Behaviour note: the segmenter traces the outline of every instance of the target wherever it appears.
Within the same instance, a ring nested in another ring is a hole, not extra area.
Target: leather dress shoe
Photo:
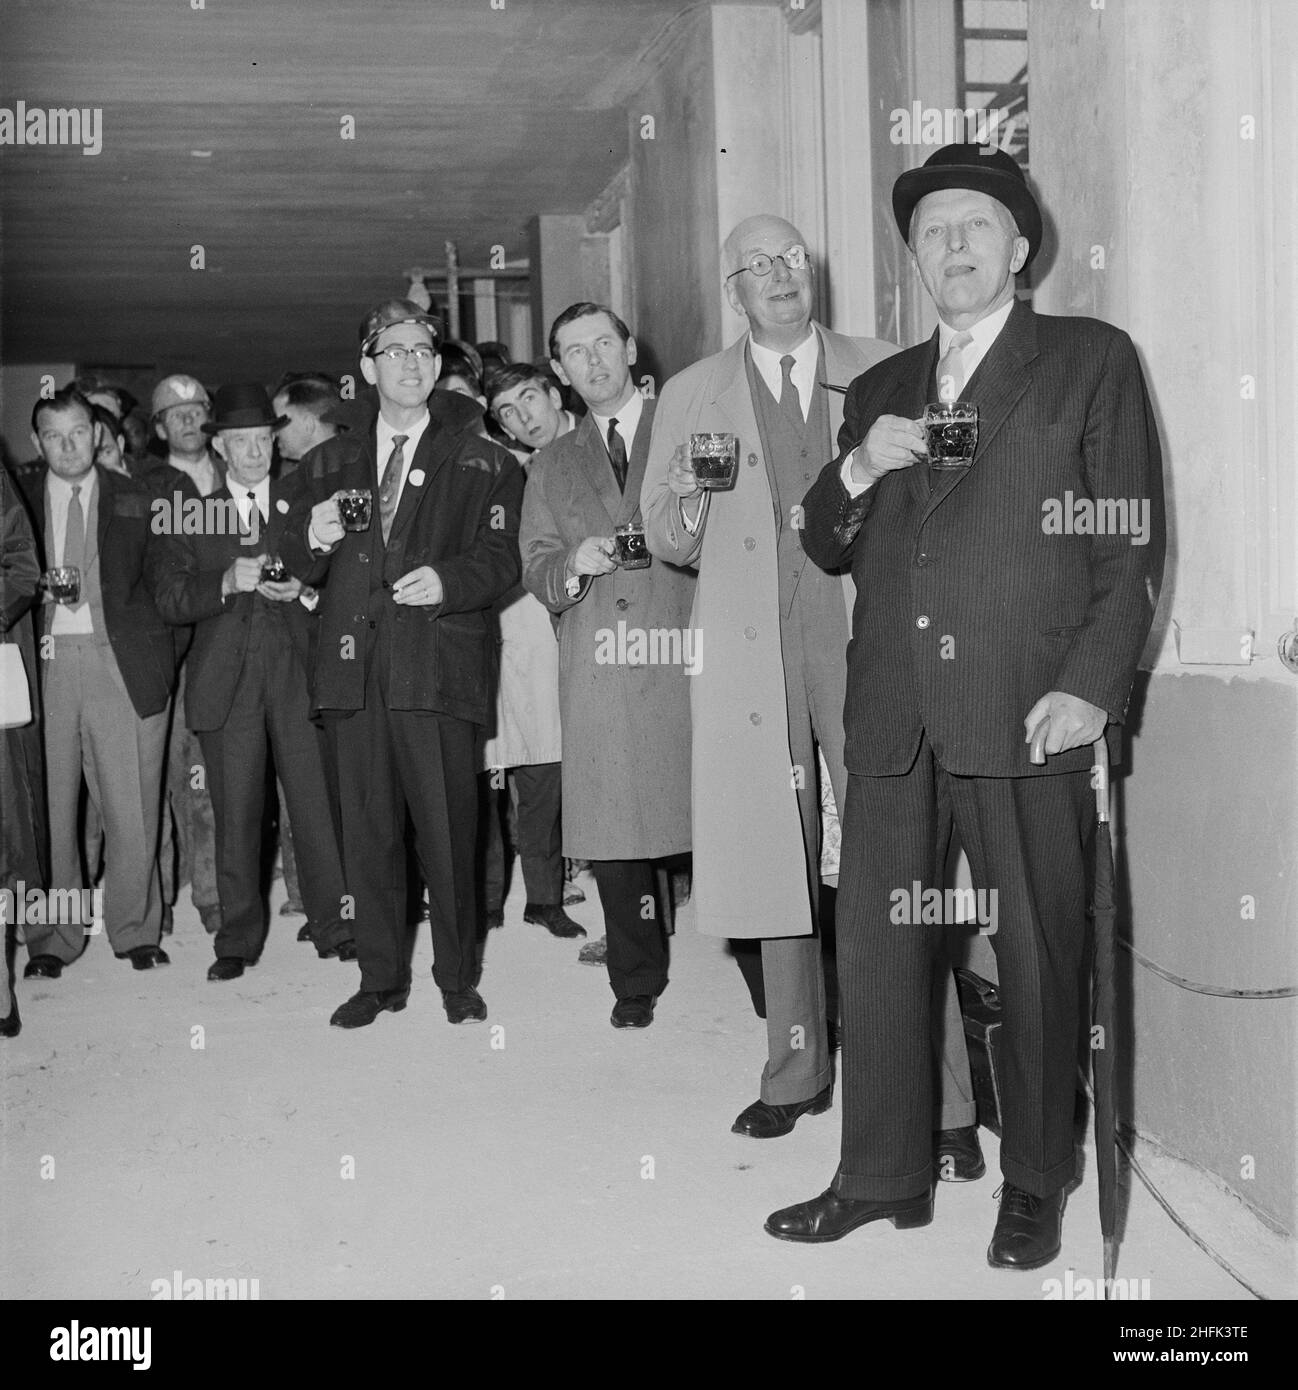
[[[652,1024],[655,998],[650,995],[639,995],[618,999],[611,1013],[610,1022],[616,1028],[646,1028]]]
[[[143,971],[170,964],[170,958],[160,946],[152,945],[143,945],[124,953],[120,958],[129,959],[134,969],[138,971]]]
[[[60,959],[51,955],[38,955],[30,958],[24,968],[23,975],[24,979],[42,978],[59,979],[65,965]]]
[[[350,1029],[371,1025],[382,1011],[399,1012],[405,1008],[408,1000],[409,986],[389,990],[375,991],[359,991],[336,1009],[330,1019],[330,1025]]]
[[[308,922],[302,925],[298,930],[296,937],[297,942],[305,942],[312,941],[312,925]]]
[[[456,991],[442,991],[444,1006],[448,1021],[453,1024],[482,1021],[487,1018],[487,1007],[476,989],[470,985]]]
[[[552,935],[562,938],[586,937],[587,933],[581,926],[568,916],[561,905],[547,905],[529,902],[524,907],[524,919],[526,923],[544,925]]]
[[[935,1174],[939,1180],[950,1182],[970,1182],[983,1177],[986,1168],[978,1137],[977,1125],[938,1131],[934,1136],[934,1152]]]
[[[502,908],[487,908],[484,917],[485,927],[488,931],[501,928],[504,924],[504,913]]]
[[[4,1019],[0,1020],[0,1037],[12,1038],[17,1036],[21,1030],[21,1024],[16,997],[12,1002],[10,1012]]]
[[[817,1198],[774,1212],[763,1226],[767,1233],[779,1239],[807,1243],[819,1243],[838,1240],[860,1226],[874,1220],[887,1219],[899,1230],[927,1226],[932,1221],[933,1199],[931,1190],[915,1197],[877,1201],[842,1198],[829,1188]]]
[[[245,970],[245,963],[243,959],[238,957],[219,957],[209,967],[207,973],[207,980],[211,982],[218,982],[236,979],[243,975]]]
[[[1029,1270],[1043,1266],[1057,1257],[1061,1248],[1061,1229],[1064,1194],[1062,1189],[1046,1197],[1038,1197],[1006,1181],[1001,1185],[999,1214],[987,1254],[988,1264],[994,1267]]]
[[[772,1106],[759,1099],[742,1112],[732,1126],[731,1132],[758,1139],[780,1137],[791,1132],[799,1118],[805,1114],[817,1115],[829,1109],[832,1101],[832,1085],[826,1087],[815,1096],[805,1101],[787,1105]]]
[[[570,906],[586,901],[585,892],[571,882],[565,882],[562,901],[563,906]]]
[[[581,947],[577,958],[580,963],[599,965],[605,965],[607,958],[607,937],[602,937],[592,941],[588,941]]]

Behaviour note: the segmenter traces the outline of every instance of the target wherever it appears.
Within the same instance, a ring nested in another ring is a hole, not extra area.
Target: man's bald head
[[[745,219],[735,226],[726,238],[722,248],[723,276],[728,276],[745,265],[748,257],[764,247],[757,244],[769,236],[783,240],[785,244],[806,244],[801,232],[792,224],[783,218],[770,214],[759,214]]]

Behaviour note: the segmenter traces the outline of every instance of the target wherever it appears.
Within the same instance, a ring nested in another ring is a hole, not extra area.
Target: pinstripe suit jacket
[[[1040,696],[1058,689],[1102,707],[1120,724],[1156,604],[1165,554],[1161,456],[1154,418],[1133,344],[1124,332],[1095,319],[1039,316],[1019,301],[962,395],[980,406],[979,437],[973,465],[930,491],[928,466],[922,463],[889,474],[853,500],[839,477],[843,459],[884,413],[915,419],[935,393],[938,335],[877,365],[852,382],[838,451],[805,498],[804,547],[826,569],[850,562],[856,590],[845,715],[847,768],[858,775],[897,775],[909,770],[924,729],[940,763],[952,773],[996,777],[1068,772],[1090,766],[1089,746],[1050,757],[1042,768],[1030,764],[1022,720]],[[1083,531],[1087,500],[1126,499],[1130,533],[1096,535]],[[1050,523],[1062,510],[1064,534]],[[1134,529],[1144,515],[1144,543]]]

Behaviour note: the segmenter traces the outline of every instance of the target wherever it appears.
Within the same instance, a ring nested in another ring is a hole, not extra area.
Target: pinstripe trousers
[[[953,823],[968,855],[974,888],[996,891],[996,931],[989,936],[996,956],[1003,1009],[1003,1045],[1001,1171],[1007,1180],[1041,1197],[1063,1188],[1075,1174],[1073,1127],[1080,967],[1085,936],[1086,848],[1095,823],[1087,771],[1016,778],[986,778],[951,775],[937,762],[925,734],[909,772],[901,776],[849,776],[838,905],[838,959],[843,1020],[842,1157],[833,1188],[843,1197],[874,1200],[902,1198],[926,1191],[932,1180],[932,1068],[930,1029],[933,957],[948,926],[904,920],[913,882],[939,889]]]

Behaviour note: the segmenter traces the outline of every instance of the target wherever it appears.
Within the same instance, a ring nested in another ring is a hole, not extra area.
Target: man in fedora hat
[[[1090,745],[1104,732],[1117,736],[1156,602],[1163,564],[1162,455],[1135,347],[1124,332],[1093,319],[1041,316],[1015,297],[1015,278],[1041,247],[1041,213],[1018,165],[1005,152],[953,144],[896,181],[892,207],[940,321],[933,337],[862,374],[848,392],[839,453],[804,497],[806,553],[826,568],[850,562],[857,590],[845,712],[847,787],[837,945],[845,1027],[842,1159],[831,1187],[819,1197],[771,1215],[767,1232],[790,1241],[831,1241],[874,1219],[918,1227],[931,1218],[929,972],[945,924],[909,911],[915,883],[938,888],[953,823],[969,858],[974,886],[995,895],[994,946],[1004,1011],[1000,1209],[987,1257],[994,1267],[1034,1269],[1059,1254],[1064,1190],[1074,1177],[1073,1125],[1080,966],[1085,926],[1084,850],[1093,827]],[[931,468],[919,419],[939,399],[977,406],[977,445],[970,467]],[[1061,531],[1049,518],[1066,496],[1126,500],[1149,519],[1141,533]]]
[[[404,1009],[410,986],[406,901],[406,821],[411,821],[422,875],[428,886],[436,981],[451,1024],[485,1019],[487,1007],[478,992],[474,863],[477,816],[476,737],[493,703],[486,661],[490,607],[519,577],[518,529],[523,477],[509,453],[477,433],[482,407],[455,392],[432,392],[440,365],[436,319],[409,300],[386,300],[367,313],[360,327],[360,371],[377,392],[378,410],[366,427],[328,440],[303,458],[296,477],[301,489],[281,551],[291,568],[309,582],[324,582],[311,698],[331,734],[339,791],[344,869],[353,903],[362,989],[337,1009],[330,1022],[345,1029],[371,1025],[380,1012]],[[348,490],[368,491],[371,506],[365,529],[345,529],[338,498]]]
[[[235,384],[217,390],[213,418],[203,425],[225,465],[224,481],[210,500],[202,529],[162,535],[163,561],[155,597],[167,622],[194,626],[183,718],[202,744],[215,816],[217,879],[222,913],[209,981],[234,980],[259,958],[268,926],[261,880],[261,836],[268,756],[285,788],[311,938],[321,956],[356,957],[349,923],[344,920],[344,886],[324,767],[322,735],[310,720],[307,668],[315,595],[275,563],[288,516],[291,485],[270,476],[274,430],[283,425],[260,384]]]

